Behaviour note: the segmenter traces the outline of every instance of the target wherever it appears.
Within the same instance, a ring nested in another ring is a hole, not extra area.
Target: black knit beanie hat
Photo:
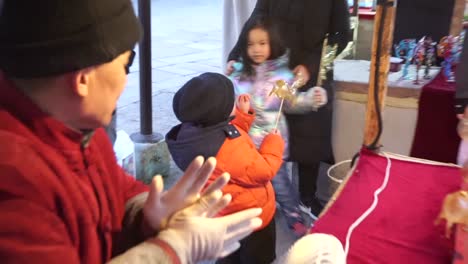
[[[204,126],[211,126],[228,120],[234,106],[235,97],[233,84],[228,78],[223,75],[216,73],[204,73],[191,79],[177,91],[173,99],[173,109],[176,116],[181,122],[190,122]]]
[[[130,0],[0,0],[0,69],[11,77],[22,78],[32,78],[52,76],[86,68],[90,66],[97,65],[109,62],[127,50],[132,50],[141,37],[141,29]]]

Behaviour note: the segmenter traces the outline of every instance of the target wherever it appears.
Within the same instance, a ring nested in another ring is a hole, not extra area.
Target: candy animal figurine
[[[275,129],[276,129],[280,118],[284,102],[284,100],[286,100],[291,101],[293,105],[294,104],[296,100],[296,96],[295,96],[297,88],[298,88],[302,85],[303,81],[303,80],[300,75],[299,78],[291,85],[289,85],[286,81],[282,80],[280,80],[276,81],[274,86],[271,91],[270,90],[269,96],[275,95],[282,100],[281,101],[281,102],[275,124]]]
[[[460,190],[449,194],[444,198],[442,209],[436,221],[436,224],[439,224],[442,219],[446,220],[446,236],[449,237],[452,231],[452,228],[454,224],[463,225],[464,229],[468,228],[468,191],[464,190]],[[464,186],[468,186],[468,163],[466,163],[461,171],[464,179]]]
[[[424,62],[426,54],[425,53],[425,44],[424,46],[425,41],[425,37],[424,37],[419,40],[414,50],[414,54],[413,59],[414,63],[416,66],[416,76],[414,81],[414,84],[419,84],[419,71]]]
[[[442,62],[443,72],[447,82],[455,82],[455,77],[452,68],[456,61],[457,49],[458,49],[457,44],[458,40],[453,36],[449,35],[442,38],[439,43],[437,47],[438,56],[443,57],[444,61]]]
[[[431,67],[434,63],[436,58],[436,47],[437,43],[433,41],[431,37],[426,37],[424,42],[425,56],[425,60],[424,65],[425,63],[424,75],[424,79],[430,79],[429,73]]]
[[[399,44],[394,46],[395,50],[396,56],[404,60],[405,64],[403,68],[402,78],[404,79],[408,79],[408,69],[412,59],[413,58],[414,50],[416,46],[416,40],[414,39],[402,39]]]

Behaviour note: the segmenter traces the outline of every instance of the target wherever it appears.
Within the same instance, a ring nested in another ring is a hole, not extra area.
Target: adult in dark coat
[[[463,166],[468,159],[468,122],[465,120],[468,120],[468,77],[466,74],[468,71],[468,37],[465,36],[461,58],[459,63],[456,67],[455,77],[456,81],[455,108],[459,122],[458,133],[462,140],[459,147],[457,159],[457,163],[462,166]],[[468,30],[465,30],[465,33],[468,33]]]
[[[465,35],[462,53],[460,62],[457,66],[456,72],[455,77],[456,75],[456,103],[455,107],[457,114],[462,114],[467,109],[465,109],[468,104],[468,77],[466,74],[468,71],[468,37],[466,34],[468,34],[468,30],[465,30]],[[468,116],[464,117],[468,119]]]
[[[290,51],[290,67],[296,74],[301,73],[307,82],[301,89],[306,90],[316,85],[322,51],[323,41],[328,35],[328,44],[338,44],[338,54],[346,47],[350,37],[349,14],[347,0],[258,0],[250,19],[260,16],[269,17],[278,27],[283,40]],[[327,91],[329,100],[326,106],[322,107],[316,112],[298,115],[286,115],[290,131],[290,160],[298,162],[299,176],[299,186],[302,202],[312,208],[312,213],[317,214],[322,210],[315,196],[319,165],[321,161],[329,163],[334,163],[331,140],[331,135],[333,95],[332,72],[327,73],[328,81],[322,84]],[[240,58],[240,47],[238,42],[229,55],[228,72],[232,63]]]

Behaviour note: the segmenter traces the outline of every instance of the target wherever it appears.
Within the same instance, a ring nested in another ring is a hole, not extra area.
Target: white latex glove
[[[166,229],[159,233],[158,238],[166,242],[172,247],[179,257],[182,263],[195,263],[205,260],[212,260],[224,257],[232,253],[240,247],[239,241],[253,232],[256,228],[260,227],[262,223],[261,219],[257,217],[263,211],[258,208],[245,210],[237,213],[217,218],[206,218],[218,213],[221,210],[230,202],[231,196],[226,194],[223,198],[221,191],[218,190],[204,196],[195,204],[175,214],[170,220]]]
[[[307,91],[307,97],[313,101],[312,106],[316,109],[317,109],[324,105],[328,102],[327,93],[325,89],[321,87],[317,86],[315,86]]]
[[[223,187],[227,182],[228,177],[220,177],[201,193],[201,190],[212,173],[216,165],[216,158],[209,158],[205,163],[203,157],[199,156],[190,164],[184,174],[172,188],[164,192],[163,181],[160,175],[153,178],[148,197],[143,208],[144,217],[147,225],[155,231],[165,229],[169,218],[175,213],[197,201],[198,198],[205,193],[210,193]]]
[[[285,255],[279,258],[275,263],[280,264],[318,264],[322,263],[339,264],[346,264],[344,249],[340,241],[335,237],[331,235],[317,233],[315,234],[310,234],[303,237],[294,243]]]

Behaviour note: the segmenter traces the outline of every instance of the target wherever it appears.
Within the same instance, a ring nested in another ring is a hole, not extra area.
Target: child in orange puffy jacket
[[[166,140],[173,159],[180,169],[185,170],[191,160],[200,154],[206,158],[213,156],[217,159],[216,169],[210,180],[214,180],[225,172],[230,173],[231,179],[223,191],[232,195],[232,201],[220,214],[226,214],[248,208],[261,207],[263,211],[260,217],[263,221],[262,226],[248,237],[241,241],[241,247],[235,252],[217,263],[270,263],[276,258],[275,249],[275,197],[271,181],[281,166],[284,147],[284,141],[276,131],[267,135],[258,150],[247,133],[256,115],[250,106],[250,97],[246,95],[239,96],[236,101],[232,82],[223,75],[215,73],[205,73],[188,81],[175,95],[173,101],[173,109],[176,116],[182,123],[172,128],[166,136]]]

